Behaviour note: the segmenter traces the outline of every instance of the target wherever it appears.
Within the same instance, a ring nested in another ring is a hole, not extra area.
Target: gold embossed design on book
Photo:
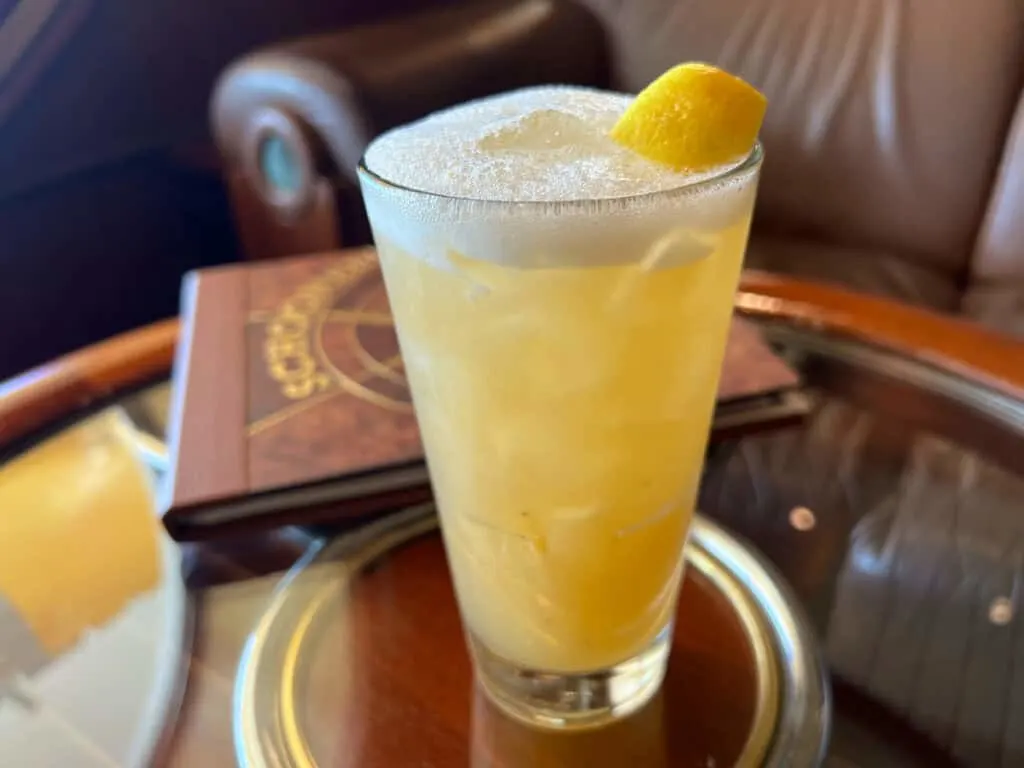
[[[175,402],[171,417],[172,496],[167,514],[177,516],[249,496],[375,472],[421,460],[422,451],[377,260],[371,248],[256,265],[235,265],[196,272],[189,279],[182,300],[186,327],[174,374]]]

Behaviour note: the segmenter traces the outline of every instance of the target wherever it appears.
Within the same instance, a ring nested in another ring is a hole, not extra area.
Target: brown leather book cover
[[[315,521],[379,512],[429,497],[429,487],[419,437],[375,252],[365,248],[279,261],[225,266],[189,273],[182,288],[183,331],[174,368],[169,434],[170,469],[164,490],[164,522],[178,539],[202,538],[233,527]],[[734,324],[721,384],[715,436],[787,424],[803,415],[805,404],[789,397],[798,383],[795,373],[772,353],[753,327],[741,321]]]

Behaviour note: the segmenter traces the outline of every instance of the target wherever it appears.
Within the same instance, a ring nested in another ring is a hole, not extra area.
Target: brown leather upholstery
[[[1024,338],[1024,278],[1009,276],[979,282],[968,289],[963,300],[962,311],[971,318],[999,331]]]
[[[240,60],[223,74],[213,95],[212,122],[230,176],[250,188],[242,192],[240,228],[254,258],[289,254],[299,242],[307,250],[327,249],[340,243],[321,239],[311,245],[304,231],[336,232],[340,227],[322,207],[317,172],[334,183],[338,193],[336,204],[356,212],[362,208],[355,187],[355,169],[366,145],[377,133],[449,104],[543,81],[602,85],[608,80],[603,33],[596,20],[579,5],[555,0],[487,0],[457,5],[341,33],[310,38],[260,51]],[[297,177],[293,196],[277,194],[260,149],[268,139],[280,140]],[[368,237],[368,228],[354,216],[347,220],[345,244],[356,244]]]
[[[614,41],[615,84],[634,92],[671,65],[685,59],[709,60],[740,74],[764,90],[771,104],[762,133],[766,154],[758,204],[759,226],[840,244],[899,251],[906,259],[956,273],[965,267],[1024,71],[1024,5],[1017,0],[769,0],[647,0],[622,4],[614,0],[586,0],[603,20]]]
[[[1024,90],[1022,90],[1014,119],[1008,134],[997,175],[991,190],[988,206],[976,247],[972,267],[973,276],[982,280],[988,280],[1012,276],[1024,279]]]
[[[242,114],[258,114],[260,105],[286,103],[313,132],[312,148],[324,146],[339,176],[348,176],[359,150],[377,131],[455,101],[527,82],[594,81],[610,62],[608,86],[635,92],[670,65],[688,59],[713,61],[739,73],[765,90],[771,104],[762,136],[767,152],[749,257],[749,265],[832,281],[947,311],[965,310],[978,319],[1012,329],[1024,323],[1013,318],[1024,301],[1024,105],[1024,4],[1017,0],[760,0],[578,0],[494,0],[460,7],[461,24],[449,17],[394,20],[378,28],[276,48],[249,58],[225,75],[212,108],[225,156],[240,164]],[[564,21],[517,25],[513,41],[492,31],[508,27],[508,19],[543,19],[547,13]],[[346,218],[340,229],[345,243],[357,243],[366,231],[352,232]],[[601,21],[601,35],[582,6]]]
[[[758,229],[749,241],[745,264],[750,268],[796,275],[825,282],[837,282],[857,290],[947,311],[957,310],[960,300],[960,293],[954,281],[931,267],[901,257],[898,251],[841,245],[822,240],[792,235],[782,235]]]
[[[986,324],[1012,334],[1024,337],[1024,94],[1022,94],[994,185],[974,255],[971,281],[964,298],[962,311]]]
[[[326,144],[341,173],[352,178],[366,143],[377,133],[449,104],[545,80],[599,83],[606,79],[600,45],[594,43],[602,34],[591,17],[575,5],[537,0],[513,3],[498,1],[458,5],[404,19],[401,24],[385,22],[340,35],[314,37],[260,52],[240,61],[225,73],[216,91],[215,133],[233,165],[242,161],[232,151],[253,112],[270,105],[299,116]],[[562,41],[590,37],[578,48],[566,48]]]

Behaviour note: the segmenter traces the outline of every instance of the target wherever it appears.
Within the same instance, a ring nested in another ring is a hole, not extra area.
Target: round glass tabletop
[[[1011,766],[1024,764],[1024,642],[1021,585],[1024,577],[1024,374],[1020,346],[936,318],[922,322],[908,310],[860,311],[860,298],[829,306],[807,300],[777,310],[785,286],[772,297],[746,301],[773,343],[801,369],[814,410],[803,426],[746,437],[716,447],[709,456],[700,504],[704,515],[757,546],[782,573],[812,621],[831,671],[836,714],[827,764],[873,768],[956,765]],[[195,609],[195,635],[179,717],[163,719],[162,734],[123,744],[169,744],[162,761],[169,766],[222,766],[237,761],[232,716],[236,680],[249,634],[266,618],[283,573],[324,536],[291,528],[205,543],[184,552]],[[458,711],[458,720],[435,720],[423,738],[443,740],[476,721],[491,724],[463,732],[463,745],[435,764],[454,764],[481,740],[514,763],[516,746],[467,690],[439,688],[419,705],[426,711]],[[152,402],[141,405],[136,395],[117,403],[142,426],[137,454],[160,466],[165,387],[143,393]],[[48,438],[86,426],[96,411],[74,415],[60,427],[22,408],[0,412],[6,426],[47,424],[48,432],[23,442],[17,455],[6,453],[0,471],[6,472]],[[71,485],[69,471],[93,475],[97,453],[81,444],[73,453],[72,470],[51,476],[50,484],[64,490],[67,509],[89,509],[87,491],[103,485]],[[165,701],[169,716],[177,703],[174,688],[148,683],[131,722],[141,723]],[[429,630],[436,618],[412,609],[388,647],[401,649],[416,627]],[[375,609],[397,620],[400,594],[383,589]],[[412,716],[406,709],[389,710],[388,687],[381,687],[371,705],[391,718]],[[622,742],[647,743],[654,720],[621,733]],[[146,620],[141,635],[175,633],[176,623]],[[395,742],[396,753],[414,763],[422,744]],[[433,675],[442,682],[450,677],[424,657],[407,655]],[[886,337],[879,316],[893,328],[906,319],[908,332]],[[111,685],[135,666],[123,665],[102,678]],[[130,764],[131,747],[100,764]],[[328,713],[334,692],[313,688]],[[10,685],[0,711],[25,705],[9,696]],[[388,740],[389,733],[370,729],[361,737]],[[70,409],[56,400],[48,413],[66,415]],[[162,549],[157,550],[158,573],[168,573]],[[180,650],[159,657],[182,665]]]
[[[769,321],[762,326],[768,338],[801,369],[814,408],[802,428],[746,438],[713,454],[707,466],[699,504],[707,515],[756,542],[793,585],[817,626],[835,682],[837,705],[844,712],[867,700],[940,747],[927,764],[940,765],[952,758],[965,765],[1004,766],[1024,764],[1024,668],[1017,662],[1024,650],[1021,584],[1024,573],[1024,403],[1005,388],[986,385],[958,373],[956,362],[930,363],[928,352],[901,355],[866,342],[838,337],[804,325]],[[833,753],[857,755],[855,765],[899,765],[881,751],[874,755],[862,728],[839,717],[833,739]]]
[[[544,733],[511,721],[482,697],[474,683],[432,504],[387,517],[348,535],[322,540],[288,573],[249,639],[235,686],[235,742],[240,764],[250,766],[387,766],[400,764],[403,753],[421,763],[484,766],[619,766],[641,758],[645,765],[817,766],[827,739],[831,711],[825,671],[813,634],[787,589],[754,552],[707,520],[695,520],[687,553],[688,569],[680,600],[668,674],[654,703],[609,728],[573,733]]]
[[[1021,652],[1020,613],[1024,519],[1017,510],[1024,497],[1024,405],[1008,391],[962,376],[951,366],[787,322],[762,322],[767,338],[802,371],[813,406],[811,417],[799,428],[746,437],[716,447],[709,458],[701,499],[703,513],[755,543],[783,573],[812,617],[836,683],[837,715],[829,754],[847,765],[1013,765],[1024,756],[1024,676],[1014,660]],[[473,745],[479,703],[464,687],[438,694],[464,703],[433,704],[470,724],[466,744]],[[389,648],[416,641],[417,622],[434,628],[435,617],[413,614],[387,640]],[[332,765],[345,765],[343,740],[331,742]],[[344,730],[330,714],[322,734],[340,739]],[[331,712],[331,700],[293,704]],[[427,729],[462,728],[457,722],[432,722]],[[421,746],[398,739],[411,754],[422,755]],[[386,598],[378,610],[396,610]],[[439,682],[449,677],[443,669],[436,669]]]

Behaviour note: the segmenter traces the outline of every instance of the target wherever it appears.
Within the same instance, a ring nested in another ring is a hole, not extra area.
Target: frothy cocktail
[[[577,88],[549,87],[518,91],[455,108],[384,135],[370,146],[362,171],[363,188],[420,424],[460,607],[484,687],[512,714],[551,724],[591,721],[641,704],[660,683],[683,562],[683,549],[695,498],[754,197],[759,153],[699,177],[652,163],[608,137],[632,97]],[[582,685],[600,694],[583,706]]]

